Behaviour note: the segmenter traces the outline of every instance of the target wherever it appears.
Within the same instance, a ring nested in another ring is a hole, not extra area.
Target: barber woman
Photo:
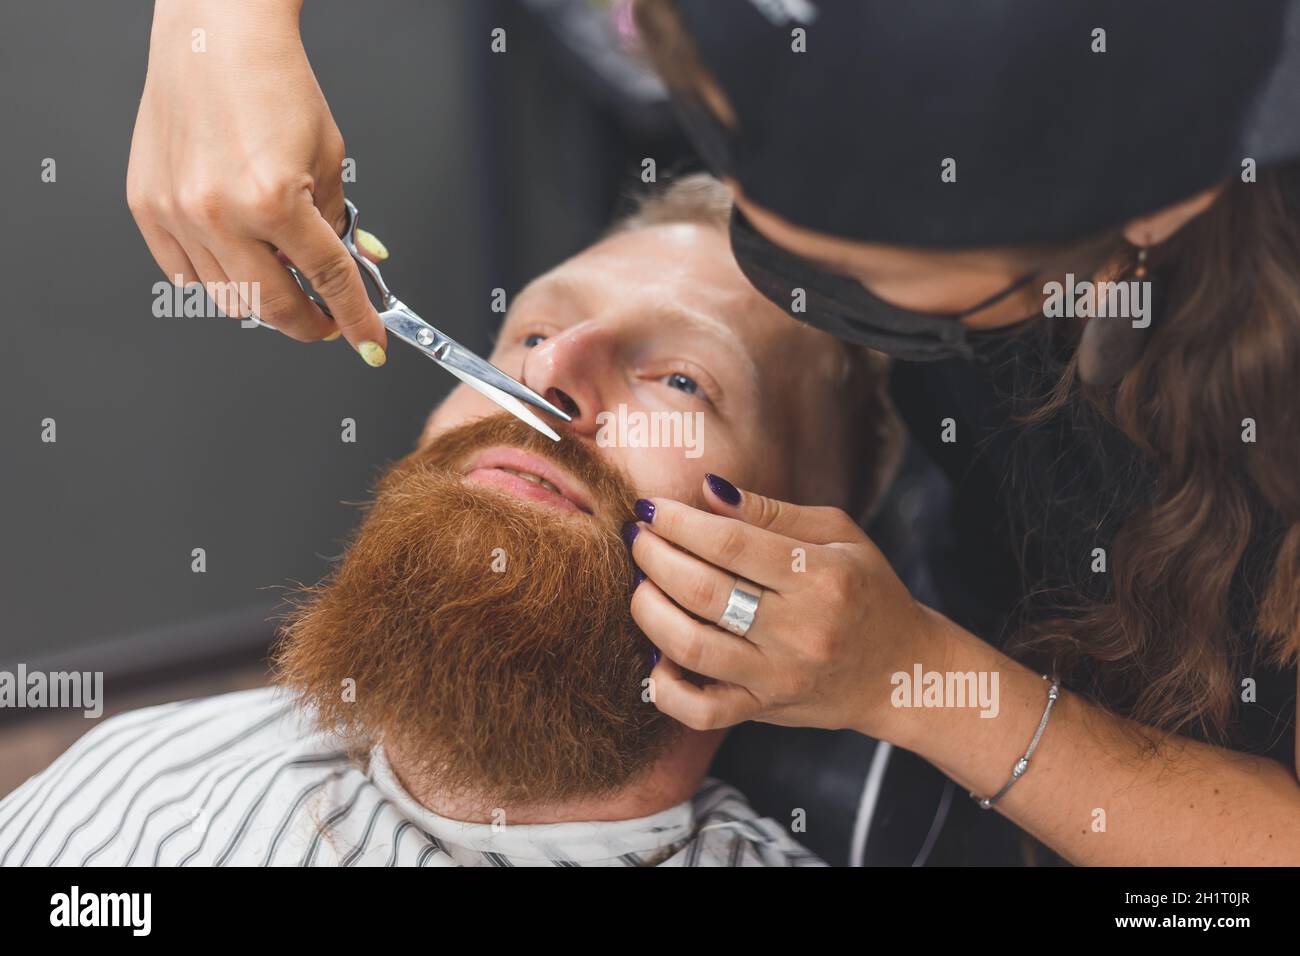
[[[914,439],[951,480],[951,521],[931,566],[944,614],[917,601],[857,524],[839,510],[797,507],[709,475],[704,511],[664,498],[640,503],[634,559],[647,577],[632,594],[632,614],[663,655],[653,671],[658,708],[693,728],[720,728],[748,720],[856,731],[920,754],[970,793],[976,813],[1002,814],[1070,862],[1102,864],[1294,864],[1300,861],[1300,810],[1295,712],[1300,605],[1300,9],[1279,0],[1237,6],[1205,0],[1072,4],[778,0],[638,0],[637,23],[700,153],[736,193],[732,246],[747,277],[794,319],[894,356],[894,400]],[[340,138],[300,46],[297,0],[253,4],[179,0],[159,4],[127,187],[133,211],[159,264],[189,281],[260,280],[279,327],[306,341],[337,330],[290,286],[272,248],[309,270],[349,343],[371,363],[382,362],[383,330],[341,245]],[[232,40],[198,63],[182,54],[196,11]],[[956,674],[997,689],[991,708],[952,698]]]
[[[855,730],[918,753],[968,790],[978,807],[1004,815],[1071,862],[1098,864],[1300,864],[1300,797],[1295,710],[1300,591],[1300,4],[1189,2],[1074,4],[642,0],[640,29],[704,158],[735,190],[732,247],[750,281],[795,318],[895,356],[893,396],[912,436],[953,481],[953,526],[934,568],[947,617],[917,602],[871,542],[845,514],[772,500],[711,475],[708,513],[665,499],[642,505],[633,556],[647,577],[631,599],[635,619],[664,655],[654,673],[659,708],[694,728],[724,727],[743,720]],[[950,698],[948,675],[998,676],[995,708]]]

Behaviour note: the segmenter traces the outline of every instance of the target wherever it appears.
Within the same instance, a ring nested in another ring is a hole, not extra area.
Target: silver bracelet
[[[1038,745],[1047,724],[1054,705],[1059,696],[1059,678],[1042,675],[1043,680],[1050,682],[1045,710],[1039,724],[1025,753],[1014,765],[1010,779],[992,797],[982,798],[971,792],[970,796],[981,809],[989,810],[1021,778],[1028,768],[1030,759]]]

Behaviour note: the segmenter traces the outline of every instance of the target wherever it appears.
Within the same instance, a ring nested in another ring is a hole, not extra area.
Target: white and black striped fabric
[[[307,715],[277,688],[266,688],[130,711],[101,722],[47,768],[0,801],[0,866],[652,866],[823,866],[774,820],[758,817],[736,789],[708,779],[692,799],[655,815],[625,821],[531,825],[468,824],[441,817],[423,807],[403,789],[378,746],[364,768],[331,738],[312,729]]]

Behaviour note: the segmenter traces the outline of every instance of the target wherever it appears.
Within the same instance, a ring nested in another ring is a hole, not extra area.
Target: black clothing
[[[1240,172],[1247,157],[1262,167],[1300,154],[1300,4],[1292,0],[1253,0],[1247,5],[1211,0],[1094,0],[1087,4],[1008,0],[994,4],[952,0],[905,3],[883,0],[677,0],[676,6],[705,68],[720,85],[736,115],[734,129],[725,128],[694,98],[676,98],[682,122],[712,170],[738,179],[748,199],[809,230],[865,241],[950,248],[1077,239],[1185,198]]]
[[[1031,409],[1027,383],[1060,370],[1042,344],[1042,329],[1008,334],[1002,342],[985,350],[983,362],[896,363],[892,370],[894,399],[912,435],[951,483],[947,527],[930,542],[927,567],[942,610],[961,625],[996,646],[1003,646],[1018,622],[1042,610],[1024,597],[1044,585],[1067,586],[1066,564],[1087,569],[1094,544],[1109,548],[1110,535],[1143,499],[1153,480],[1151,470],[1123,436],[1084,417],[1060,415],[1045,427],[1026,428],[1008,420]],[[1233,614],[1242,624],[1234,667],[1238,685],[1245,676],[1256,680],[1256,702],[1239,704],[1228,734],[1233,749],[1269,757],[1295,769],[1296,670],[1271,667],[1254,657],[1259,642],[1250,631],[1253,607],[1240,600]],[[957,441],[943,442],[940,421],[954,418]],[[1267,542],[1259,540],[1244,564],[1267,557]],[[1028,578],[1018,562],[1019,541],[1028,541],[1022,553]],[[1024,403],[1013,407],[1013,393]]]

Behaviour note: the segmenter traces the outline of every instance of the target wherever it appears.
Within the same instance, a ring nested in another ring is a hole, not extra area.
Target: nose
[[[552,387],[546,390],[545,397],[555,405],[575,419],[581,415],[581,408],[572,397],[557,387]]]
[[[614,366],[613,343],[597,328],[584,324],[571,327],[540,342],[526,354],[521,375],[522,382],[568,413],[573,418],[568,427],[577,434],[594,435],[598,429],[596,418],[602,407],[602,380]]]

